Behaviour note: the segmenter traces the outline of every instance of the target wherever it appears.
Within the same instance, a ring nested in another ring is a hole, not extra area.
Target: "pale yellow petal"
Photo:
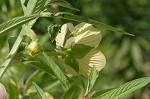
[[[100,30],[93,27],[91,27],[91,28],[83,33],[78,35],[74,37],[75,40],[74,44],[81,44],[86,45],[92,47],[97,47],[99,44],[101,40],[102,36],[102,33],[101,35]]]
[[[81,59],[77,59],[77,61],[79,65],[79,73],[78,73],[70,66],[66,65],[65,67],[67,72],[74,75],[78,75],[83,74],[81,75],[88,76],[90,74],[91,68],[91,67],[95,66],[97,71],[99,71],[104,67],[106,63],[106,59],[104,55],[100,51],[96,49],[92,49],[90,52]]]
[[[106,63],[106,59],[104,55],[103,56],[103,52],[102,54],[99,50],[95,49],[92,49],[90,52],[81,59],[78,59],[77,61],[79,65],[79,73],[85,75],[85,76],[89,75],[90,71],[91,71],[91,67],[95,66],[97,71],[99,71],[104,67]]]
[[[67,31],[67,24],[64,24],[61,28],[60,33],[58,33],[58,35],[56,37],[56,46],[59,47],[63,47],[65,39],[65,38]]]
[[[72,23],[67,23],[67,27],[71,33],[72,32],[74,31],[74,27]]]
[[[79,24],[74,27],[74,31],[72,32],[73,36],[78,36],[76,35],[81,34],[88,30],[92,27],[92,25],[84,22],[83,22]]]

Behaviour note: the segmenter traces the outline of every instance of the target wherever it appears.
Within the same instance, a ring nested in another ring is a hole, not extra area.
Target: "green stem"
[[[14,57],[18,49],[20,44],[21,44],[23,38],[22,34],[22,30],[19,35],[12,48],[8,56],[5,61],[2,65],[0,69],[0,78],[1,80],[8,67],[10,63]]]

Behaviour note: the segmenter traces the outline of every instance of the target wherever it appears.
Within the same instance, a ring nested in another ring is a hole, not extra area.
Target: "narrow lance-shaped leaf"
[[[90,91],[93,87],[97,77],[97,72],[95,67],[94,65],[89,76],[88,81],[89,85],[88,88],[89,93]]]
[[[57,64],[56,64],[51,60],[49,58],[46,53],[43,52],[42,54],[43,58],[47,64],[58,78],[64,86],[67,90],[68,89],[70,85],[69,81],[68,80]]]
[[[39,94],[40,99],[48,99],[44,93],[44,92],[37,84],[33,82],[33,84],[37,91],[38,96]]]
[[[105,99],[117,99],[124,95],[128,94],[146,85],[150,82],[150,77],[146,77],[144,78],[140,78],[126,83],[120,86],[115,88],[115,89],[109,91],[103,94],[102,94],[98,97],[96,98]]]
[[[111,90],[116,89],[114,88],[108,88],[110,89],[106,89],[94,92],[91,97],[94,98],[96,98],[101,95]]]
[[[73,7],[71,4],[64,0],[48,0],[49,5],[50,4],[53,4],[61,6],[67,8],[74,10],[79,11],[79,9]]]
[[[27,6],[25,13],[25,15],[38,14],[42,11],[44,6],[46,2],[46,0],[29,0]],[[28,23],[28,26],[31,27],[32,27],[37,20],[39,18],[37,18],[33,20]]]
[[[40,12],[43,8],[46,2],[46,0],[29,0],[27,6],[26,12],[25,15],[36,14],[40,13]]]
[[[95,20],[90,19],[82,16],[75,15],[70,13],[64,12],[59,12],[55,14],[54,17],[59,18],[71,20],[81,22],[86,22],[94,25],[100,27],[107,29],[114,32],[118,32],[124,34],[132,36],[134,36],[134,35],[124,31],[111,26],[97,21]]]
[[[93,87],[97,77],[97,72],[95,66],[93,66],[89,76],[88,79],[88,83],[85,94],[84,95],[84,96],[88,96],[89,93]]]
[[[11,19],[11,20],[4,22],[1,24],[0,25],[0,36],[2,36],[6,34],[7,32],[8,34],[8,31],[12,29],[18,27],[16,26],[20,26],[40,16],[38,15],[31,15],[27,16],[23,16]]]
[[[7,90],[9,94],[9,98],[10,97],[13,99],[19,99],[19,89],[17,88],[18,87],[13,84],[9,82],[7,85],[8,85],[8,90]],[[0,94],[1,94],[1,93],[0,92]]]
[[[28,59],[30,60],[27,60],[23,63],[26,64],[30,64],[32,66],[36,67],[36,68],[41,70],[51,75],[52,74],[52,70],[51,69],[47,64],[43,58],[42,56],[41,58],[42,54],[43,53],[39,53],[35,54],[35,56]]]

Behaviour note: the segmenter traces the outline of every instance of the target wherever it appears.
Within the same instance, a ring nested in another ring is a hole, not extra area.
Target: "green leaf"
[[[146,77],[144,78],[140,78],[126,83],[120,86],[115,88],[115,89],[109,91],[103,94],[96,98],[105,99],[117,99],[124,95],[128,94],[140,88],[145,86],[146,85],[150,82],[150,77]]]
[[[75,58],[72,54],[69,54],[65,59],[65,63],[70,66],[78,73],[79,73],[79,65]]]
[[[114,88],[110,88],[108,89],[97,91],[92,94],[92,98],[95,98],[111,90],[116,89]]]
[[[51,69],[47,64],[43,58],[42,56],[41,58],[42,54],[40,53],[37,54],[33,57],[28,59],[30,60],[28,61],[23,62],[26,64],[30,64],[30,65],[35,67],[51,75],[52,74],[52,70]],[[44,65],[43,66],[43,64],[44,64]]]
[[[61,99],[79,99],[79,94],[80,96],[81,91],[78,85],[74,84],[68,89],[70,90],[67,90],[64,94]]]
[[[44,92],[37,84],[33,82],[33,84],[37,91],[37,95],[38,94],[40,99],[48,99],[44,93]]]
[[[73,55],[74,56],[76,57],[74,58],[81,58],[85,56],[85,55],[93,48],[82,44],[75,44],[71,50],[71,51]]]
[[[51,69],[61,82],[63,84],[66,89],[68,89],[70,85],[69,81],[68,80],[62,71],[57,64],[56,64],[48,57],[46,53],[44,53],[43,51],[42,56],[46,63],[46,65],[48,65]]]
[[[25,15],[35,14],[39,14],[42,10],[46,2],[46,0],[29,0],[27,6]]]
[[[97,78],[97,72],[95,67],[94,65],[89,76],[88,81],[88,91],[89,93],[91,89],[92,89]]]
[[[40,13],[43,9],[46,2],[46,0],[29,0],[27,6],[25,13],[25,15],[37,14],[41,14]],[[33,20],[28,23],[28,26],[31,27],[32,27],[37,20],[39,18],[37,18]]]
[[[20,26],[38,17],[40,15],[31,15],[27,16],[23,16],[11,19],[11,20],[4,22],[1,24],[0,25],[0,36],[2,36],[6,34],[6,32],[7,34],[9,30],[10,31],[12,29],[18,27],[16,26]]]
[[[17,87],[18,86],[13,85],[15,84],[9,83],[8,84],[8,89],[9,97],[12,99],[19,99],[19,91]]]
[[[49,3],[52,4],[58,5],[63,7],[68,8],[73,10],[80,11],[79,9],[73,7],[71,4],[64,0],[49,0]]]
[[[134,36],[134,35],[119,29],[106,24],[93,20],[82,16],[75,15],[70,13],[64,12],[59,12],[55,14],[54,17],[59,18],[71,20],[81,22],[86,22],[94,25],[99,27],[107,29],[114,32],[118,32],[124,34],[132,36]]]

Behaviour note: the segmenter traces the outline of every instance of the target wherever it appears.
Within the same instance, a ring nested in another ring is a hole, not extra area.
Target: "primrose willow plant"
[[[65,50],[67,51],[67,54],[63,60],[66,65],[65,66],[67,72],[74,75],[78,75],[83,74],[81,75],[87,76],[89,75],[92,67],[95,66],[98,73],[105,65],[106,61],[106,59],[102,52],[96,49],[100,42],[102,37],[100,30],[94,27],[91,24],[85,23],[84,22],[79,24],[74,27],[71,23],[64,24],[61,28],[60,33],[57,35],[56,40],[57,51],[62,50],[62,51]]]

